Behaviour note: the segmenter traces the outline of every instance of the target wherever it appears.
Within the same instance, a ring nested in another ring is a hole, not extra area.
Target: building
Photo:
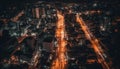
[[[52,52],[54,48],[54,38],[52,37],[46,37],[43,41],[42,47],[43,45],[43,50],[45,50],[47,52]]]

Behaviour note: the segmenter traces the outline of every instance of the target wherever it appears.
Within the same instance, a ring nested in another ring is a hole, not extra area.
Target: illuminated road
[[[16,22],[18,21],[20,17],[24,14],[24,13],[23,9],[22,11],[15,16],[16,17],[11,18],[11,21]]]
[[[109,63],[106,62],[106,58],[107,60],[108,58],[104,51],[101,47],[99,43],[99,40],[93,36],[91,32],[90,33],[89,29],[85,23],[82,19],[82,18],[78,16],[80,15],[76,15],[76,19],[78,23],[79,23],[82,28],[82,29],[84,32],[86,37],[91,43],[94,50],[97,55],[98,59],[98,62],[102,64],[100,65],[102,65],[104,69],[110,69]]]
[[[57,26],[55,35],[57,39],[57,43],[59,43],[57,45],[58,47],[56,51],[56,58],[53,62],[51,68],[52,69],[65,69],[66,67],[66,57],[65,52],[66,54],[66,46],[65,48],[66,44],[65,35],[65,31],[64,18],[62,15],[58,14],[57,13],[58,19]]]
[[[39,62],[40,57],[41,53],[39,46],[38,45],[33,53],[33,56],[30,62],[29,68],[27,69],[37,69],[37,65]]]

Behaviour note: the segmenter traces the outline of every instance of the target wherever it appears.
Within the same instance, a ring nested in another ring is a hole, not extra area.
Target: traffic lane
[[[64,38],[65,37],[65,33],[63,32],[65,32],[64,21],[64,17],[62,15],[58,14],[58,19],[56,31],[56,35],[55,35],[58,43],[58,47],[56,52],[57,54],[56,58],[53,62],[52,67],[51,65],[51,69],[64,69],[66,67],[66,63],[65,56],[66,58],[65,54],[66,50],[65,48],[66,42]]]
[[[102,49],[98,49],[101,47],[97,47],[101,45],[100,44],[94,40],[96,39],[92,37],[94,36],[90,34],[92,33],[89,32],[89,30],[82,19],[83,18],[79,18],[78,14],[77,16],[77,20],[76,18],[77,22],[79,22],[79,23],[81,26],[86,35],[86,39],[87,37],[91,42],[94,49],[98,57],[99,55],[101,59],[98,58],[98,60],[102,65],[104,68],[104,69],[108,68],[106,69],[110,69],[109,66],[105,60],[103,55],[101,55],[105,53],[104,52]]]

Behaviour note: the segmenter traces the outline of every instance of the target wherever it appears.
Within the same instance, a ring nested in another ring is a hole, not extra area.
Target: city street
[[[56,51],[56,57],[55,55],[56,59],[54,60],[53,61],[51,69],[65,69],[66,67],[66,62],[67,64],[66,58],[66,54],[65,56],[66,50],[66,45],[67,41],[65,39],[65,29],[64,20],[64,16],[63,16],[58,13],[57,16],[58,16],[58,20],[57,24],[55,37],[56,37],[58,45],[57,43],[57,45],[58,47]]]
[[[83,18],[79,18],[78,14],[77,16],[77,20],[81,26],[83,31],[84,31],[87,39],[91,41],[89,42],[91,42],[95,52],[96,52],[99,63],[101,63],[104,69],[110,69],[109,65],[106,61],[105,59],[107,58],[108,59],[107,55],[105,55],[105,53],[101,47],[97,38],[96,39],[94,35],[92,35],[92,34],[89,30],[89,29],[82,19]]]

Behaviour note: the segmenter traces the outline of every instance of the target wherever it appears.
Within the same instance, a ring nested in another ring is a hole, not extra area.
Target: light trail
[[[105,54],[104,50],[102,49],[97,38],[95,38],[89,30],[89,29],[85,23],[82,19],[82,18],[79,17],[79,15],[76,15],[76,21],[80,24],[82,29],[84,32],[86,37],[91,43],[94,50],[97,55],[98,62],[102,64],[100,65],[102,65],[104,69],[110,69],[109,63],[107,63],[105,59],[106,59],[103,54]]]
[[[58,13],[57,16],[58,16],[58,20],[57,24],[56,33],[55,35],[57,39],[58,47],[56,51],[56,55],[57,55],[55,60],[54,60],[52,64],[51,69],[65,69],[66,67],[66,54],[65,56],[66,51],[66,47],[64,46],[66,46],[65,33],[65,29],[64,20],[64,16],[63,16]]]

